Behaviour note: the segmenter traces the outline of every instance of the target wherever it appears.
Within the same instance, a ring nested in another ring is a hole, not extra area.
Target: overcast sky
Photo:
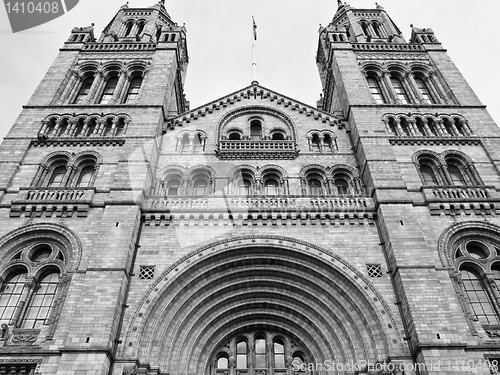
[[[194,108],[249,85],[251,81],[251,62],[252,14],[258,26],[258,64],[261,71],[259,81],[264,86],[315,107],[321,88],[315,61],[319,24],[326,25],[332,20],[337,8],[337,0],[166,0],[166,7],[172,19],[179,24],[185,23],[188,31],[188,48],[190,59],[185,88],[187,98]],[[497,68],[500,55],[497,27],[500,0],[380,0],[379,4],[383,6],[408,40],[410,36],[410,24],[423,28],[432,28],[452,59],[496,121],[500,125],[499,89],[500,75]],[[0,65],[2,76],[0,91],[0,138],[6,134],[53,61],[74,26],[87,26],[95,22],[96,38],[125,1],[121,0],[80,0],[79,4],[66,15],[39,27],[15,34],[11,32],[5,8],[0,9],[0,42],[2,54]],[[356,8],[375,8],[375,2],[364,0],[349,0],[349,4]],[[154,5],[155,0],[131,0],[129,7],[148,7]]]

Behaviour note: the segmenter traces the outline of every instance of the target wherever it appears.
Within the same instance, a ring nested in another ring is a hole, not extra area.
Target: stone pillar
[[[33,293],[35,284],[32,278],[26,279],[22,293],[11,319],[9,323],[14,325],[16,327],[20,327],[20,319],[24,312],[26,306],[26,302],[29,301]]]
[[[88,93],[86,97],[83,102],[83,104],[90,104],[95,102],[94,98],[98,89],[101,84],[102,79],[103,81],[103,76],[102,72],[98,71],[95,75],[94,80]]]
[[[415,80],[413,74],[409,73],[406,76],[407,81],[411,89],[410,92],[414,92],[415,102],[416,103],[424,104],[428,104],[426,101],[417,85]]]
[[[122,71],[120,75],[118,80],[117,85],[111,99],[110,98],[109,104],[120,104],[122,100],[121,94],[124,86],[128,79],[126,72]]]
[[[411,73],[407,73],[404,78],[402,83],[409,95],[411,103],[419,104],[424,102],[419,98],[418,94],[419,95],[421,96],[420,90],[417,88],[412,75]],[[415,86],[413,86],[412,81],[415,83]]]
[[[383,75],[383,79],[386,85],[390,95],[391,103],[392,104],[402,104],[402,101],[398,98],[395,90],[392,84],[389,73],[384,71]]]

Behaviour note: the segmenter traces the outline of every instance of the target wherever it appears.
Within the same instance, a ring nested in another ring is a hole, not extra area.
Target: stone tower
[[[0,374],[115,375],[271,375],[492,373],[488,365],[500,358],[500,221],[498,129],[431,30],[413,27],[409,43],[383,8],[357,9],[341,2],[331,24],[320,28],[317,61],[324,92],[316,108],[255,84],[191,110],[182,90],[188,62],[186,29],[172,21],[162,1],[150,8],[121,8],[98,40],[92,26],[75,29],[0,147],[2,171],[0,178]]]

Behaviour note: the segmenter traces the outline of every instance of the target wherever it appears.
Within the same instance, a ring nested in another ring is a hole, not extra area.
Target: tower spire
[[[254,18],[252,15],[253,28],[252,49],[252,84],[258,84],[258,78],[257,59],[256,47],[257,35],[257,26],[255,22]]]

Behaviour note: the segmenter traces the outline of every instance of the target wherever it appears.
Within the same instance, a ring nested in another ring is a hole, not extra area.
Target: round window
[[[39,245],[32,249],[30,253],[29,258],[32,262],[40,262],[45,260],[49,258],[52,253],[52,248],[48,245]]]
[[[484,244],[477,242],[474,241],[472,242],[467,243],[466,247],[467,251],[472,258],[477,259],[486,259],[489,255],[489,250]]]

